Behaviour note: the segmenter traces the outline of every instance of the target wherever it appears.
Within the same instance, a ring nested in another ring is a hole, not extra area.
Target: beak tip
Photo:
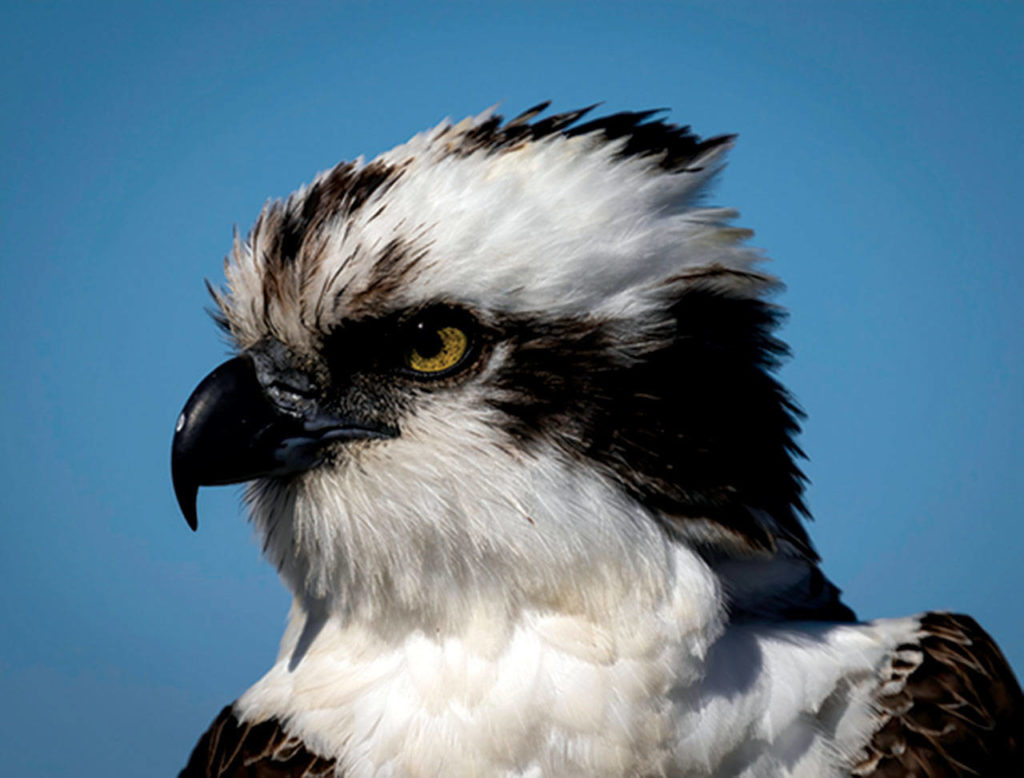
[[[197,531],[198,522],[196,502],[198,493],[198,486],[191,484],[187,484],[175,482],[175,491],[179,507],[188,525],[193,532]]]

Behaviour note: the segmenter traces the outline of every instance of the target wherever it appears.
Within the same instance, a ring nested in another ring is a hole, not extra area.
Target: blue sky
[[[509,114],[548,98],[561,110],[604,100],[606,110],[669,106],[672,119],[705,134],[737,131],[741,137],[713,200],[739,208],[789,290],[778,299],[792,314],[784,333],[795,354],[781,374],[809,415],[803,436],[815,538],[828,572],[865,619],[942,608],[971,612],[996,636],[1019,671],[1024,667],[1024,346],[1023,172],[1024,6],[1018,3],[687,3],[429,4],[69,3],[7,4],[0,25],[0,249],[3,337],[0,386],[4,595],[0,601],[0,751],[11,774],[97,776],[124,773],[119,760],[131,758],[133,776],[173,775],[212,716],[271,665],[289,601],[239,511],[237,488],[203,490],[200,533],[190,533],[175,506],[167,468],[173,419],[196,382],[223,358],[226,349],[205,313],[204,277],[217,281],[235,224],[245,232],[267,197],[280,197],[339,160],[379,153],[447,116],[461,118],[499,102]]]

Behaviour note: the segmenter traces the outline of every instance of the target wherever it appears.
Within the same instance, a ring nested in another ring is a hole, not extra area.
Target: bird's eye
[[[450,371],[464,361],[470,349],[470,337],[466,330],[454,324],[425,320],[414,323],[410,335],[410,341],[404,356],[404,365],[416,374],[436,375]]]

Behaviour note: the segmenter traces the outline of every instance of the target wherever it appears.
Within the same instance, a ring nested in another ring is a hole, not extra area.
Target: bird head
[[[493,113],[438,126],[370,162],[341,163],[282,201],[270,202],[225,262],[226,286],[211,291],[237,354],[200,383],[179,418],[172,449],[173,478],[181,508],[194,529],[198,486],[249,481],[245,498],[268,555],[294,592],[347,608],[387,606],[419,613],[454,600],[474,608],[475,594],[575,607],[582,591],[622,592],[654,577],[675,543],[735,555],[773,554],[780,546],[813,556],[800,522],[802,478],[794,462],[797,411],[771,374],[785,348],[773,336],[780,312],[763,298],[775,280],[758,270],[759,254],[743,244],[749,232],[730,226],[734,212],[701,204],[707,183],[721,169],[731,136],[702,139],[649,113],[619,113],[585,122],[588,109],[541,118],[544,104],[507,122]],[[605,587],[582,586],[597,577]]]

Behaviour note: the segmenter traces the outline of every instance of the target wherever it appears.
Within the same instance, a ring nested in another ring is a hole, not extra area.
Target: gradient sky
[[[218,280],[235,224],[244,233],[268,197],[280,197],[339,160],[379,153],[449,116],[460,119],[497,103],[509,114],[549,98],[560,111],[603,100],[606,111],[663,107],[704,135],[737,131],[741,137],[712,200],[739,208],[789,289],[778,299],[792,314],[784,333],[795,354],[781,374],[809,415],[803,436],[815,538],[828,572],[864,619],[941,608],[971,612],[993,633],[1019,671],[1024,668],[1024,304],[1024,196],[1024,3],[532,3],[498,4],[45,3],[7,4],[0,18],[0,248],[2,517],[0,626],[0,749],[8,775],[173,775],[213,716],[271,665],[289,601],[239,512],[237,487],[202,492],[199,534],[189,532],[174,503],[167,469],[172,425],[190,390],[226,353],[209,318],[203,278]]]

